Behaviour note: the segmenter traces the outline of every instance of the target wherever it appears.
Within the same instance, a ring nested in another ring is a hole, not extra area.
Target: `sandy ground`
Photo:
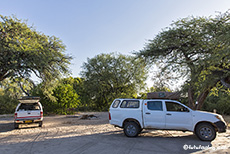
[[[230,153],[230,130],[228,129],[227,133],[218,134],[217,138],[211,142],[204,142],[199,140],[191,132],[169,131],[152,130],[150,131],[144,130],[137,138],[129,138],[124,135],[122,129],[114,127],[108,123],[108,113],[104,112],[93,112],[89,113],[79,113],[74,116],[50,116],[44,117],[44,125],[41,129],[35,124],[22,126],[21,129],[13,130],[13,117],[0,117],[0,153],[3,154],[58,154],[96,154],[136,154],[169,153]],[[88,120],[83,120],[79,118],[85,114],[93,114],[98,117]]]

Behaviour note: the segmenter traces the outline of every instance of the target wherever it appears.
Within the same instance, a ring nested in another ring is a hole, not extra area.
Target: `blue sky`
[[[87,62],[87,57],[91,58],[100,53],[105,53],[118,52],[124,54],[131,54],[132,51],[138,51],[142,49],[149,39],[153,39],[162,29],[169,26],[172,22],[185,17],[192,16],[208,16],[218,14],[215,12],[224,12],[228,10],[230,6],[230,0],[149,0],[0,0],[0,15],[9,16],[13,14],[20,19],[28,19],[28,24],[31,25],[33,24],[37,31],[39,31],[47,35],[53,35],[60,38],[66,46],[66,53],[73,56],[74,58],[70,67],[74,77],[79,76],[83,62]]]

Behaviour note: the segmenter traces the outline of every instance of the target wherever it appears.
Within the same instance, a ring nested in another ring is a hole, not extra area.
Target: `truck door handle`
[[[168,113],[165,115],[173,115],[169,113]]]
[[[147,112],[146,114],[152,114],[148,112]]]

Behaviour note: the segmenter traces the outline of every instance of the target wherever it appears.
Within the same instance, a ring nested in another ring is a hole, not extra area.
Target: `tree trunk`
[[[208,95],[210,91],[210,89],[206,89],[206,90],[202,92],[199,96],[197,100],[198,101],[198,105],[197,105],[196,109],[199,110],[201,109],[204,103],[204,102]]]
[[[3,71],[5,72],[0,72],[0,81],[2,81],[7,78],[11,76],[13,73],[12,72],[8,73],[6,72],[8,71]]]
[[[21,83],[19,81],[18,83],[22,91],[28,96],[30,96],[30,94],[24,90],[24,89]]]
[[[195,109],[195,105],[194,96],[194,91],[192,87],[189,87],[188,92],[188,100],[189,106],[191,109]]]

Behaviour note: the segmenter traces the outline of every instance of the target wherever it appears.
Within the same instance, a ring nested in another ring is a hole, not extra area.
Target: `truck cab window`
[[[189,110],[183,106],[177,103],[173,102],[166,102],[166,105],[167,111],[182,112],[189,112]]]
[[[148,101],[147,104],[147,108],[150,110],[154,110],[163,111],[162,102],[163,101]]]

